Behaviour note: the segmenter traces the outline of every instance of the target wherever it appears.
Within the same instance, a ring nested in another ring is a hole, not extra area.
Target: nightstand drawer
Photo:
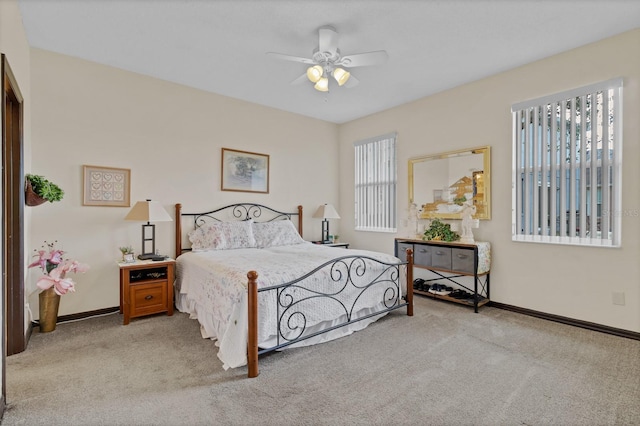
[[[153,282],[136,285],[132,285],[130,289],[131,317],[135,317],[168,311],[168,299],[167,280],[163,281]]]

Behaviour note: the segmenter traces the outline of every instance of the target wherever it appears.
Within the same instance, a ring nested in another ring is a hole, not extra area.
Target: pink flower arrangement
[[[71,278],[67,278],[66,274],[71,272],[76,273],[85,272],[89,269],[88,265],[77,262],[78,261],[63,258],[65,251],[55,248],[55,243],[47,243],[45,240],[45,244],[41,250],[37,250],[35,255],[38,259],[29,265],[28,268],[39,266],[43,271],[45,275],[38,280],[36,284],[40,289],[45,290],[53,287],[56,294],[63,295],[70,291],[75,292],[75,283]]]

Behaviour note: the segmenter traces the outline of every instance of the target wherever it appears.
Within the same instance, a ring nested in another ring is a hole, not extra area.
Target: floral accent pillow
[[[253,235],[252,220],[247,221],[221,222],[208,223],[192,231],[188,234],[189,240],[191,242],[193,251],[221,250],[226,249],[251,248],[256,246],[256,242]]]
[[[226,248],[228,249],[251,248],[256,247],[256,239],[255,241],[252,224],[254,220],[249,220],[246,221],[222,222],[217,225],[220,225],[226,242]]]
[[[217,224],[208,224],[199,227],[189,232],[188,236],[191,246],[192,251],[197,251],[218,250],[225,249],[227,244],[223,234]]]
[[[300,244],[305,242],[299,234],[292,222],[289,220],[279,220],[271,222],[254,223],[253,228],[257,248],[263,248],[279,246]]]

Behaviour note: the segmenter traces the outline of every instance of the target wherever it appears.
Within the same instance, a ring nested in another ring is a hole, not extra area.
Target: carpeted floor
[[[346,338],[308,348],[292,349],[260,358],[260,377],[247,380],[245,368],[223,371],[213,341],[201,339],[197,323],[179,312],[172,317],[162,315],[133,320],[129,326],[122,326],[122,317],[117,314],[59,325],[53,333],[40,334],[36,328],[26,352],[7,358],[7,408],[2,425],[331,425],[640,425],[640,342],[555,323],[484,306],[477,315],[467,307],[416,297],[416,315],[411,318],[398,311]]]

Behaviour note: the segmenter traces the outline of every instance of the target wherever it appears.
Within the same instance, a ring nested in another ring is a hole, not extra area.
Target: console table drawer
[[[414,245],[413,244],[403,243],[398,243],[397,248],[397,257],[403,261],[407,261],[406,256],[406,250],[409,249],[414,249]],[[414,252],[414,264],[416,255]]]
[[[416,245],[414,248],[414,265],[423,266],[432,266],[432,259],[431,259],[433,248],[431,247],[420,245]]]
[[[472,273],[474,273],[474,255],[473,251],[468,250],[464,249],[452,248],[451,269],[454,271]]]
[[[432,247],[431,260],[431,266],[444,269],[451,270],[452,268],[452,249],[447,247]]]

